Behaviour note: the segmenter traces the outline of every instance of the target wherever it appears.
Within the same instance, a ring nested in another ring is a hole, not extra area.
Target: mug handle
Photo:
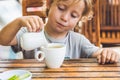
[[[35,54],[35,58],[39,61],[42,61],[45,57],[45,53],[41,51],[37,51]],[[39,56],[39,55],[41,55],[40,59]]]

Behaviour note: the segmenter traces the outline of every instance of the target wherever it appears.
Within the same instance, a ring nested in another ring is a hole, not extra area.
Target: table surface
[[[43,62],[39,62],[34,59],[30,59],[16,60],[0,60],[0,73],[1,73],[8,70],[18,69],[22,69],[31,71],[33,75],[32,80],[120,80],[120,63],[112,64],[108,64],[102,65],[98,64],[96,59],[91,58],[87,59],[89,58],[83,58],[81,59],[75,59],[65,60],[61,67],[62,68],[54,69],[50,69],[46,68],[44,61]]]

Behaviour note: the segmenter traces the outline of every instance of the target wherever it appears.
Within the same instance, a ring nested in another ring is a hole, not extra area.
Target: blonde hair
[[[86,20],[91,20],[93,17],[93,2],[92,1],[94,0],[84,0],[85,4],[85,9],[84,9],[81,21],[84,22],[88,21]]]
[[[91,19],[93,16],[93,6],[92,1],[94,0],[81,0],[84,1],[85,5],[85,8],[82,14],[82,16],[81,21],[84,22],[87,20],[91,20]],[[55,2],[66,1],[68,0],[48,0],[50,1],[50,5],[55,1]],[[80,0],[73,0],[73,4],[77,2],[82,1]],[[47,15],[49,11],[50,10],[47,10]]]

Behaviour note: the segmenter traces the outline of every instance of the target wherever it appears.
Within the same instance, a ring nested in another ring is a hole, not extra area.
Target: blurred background
[[[8,23],[10,22],[16,18],[22,16],[22,10],[21,1],[23,0],[18,1],[20,0],[0,0],[0,30]],[[22,57],[22,55],[20,53],[16,54],[13,52],[10,46],[4,46],[0,45],[0,60],[1,58],[4,59],[9,59],[7,58],[12,59],[21,59]]]

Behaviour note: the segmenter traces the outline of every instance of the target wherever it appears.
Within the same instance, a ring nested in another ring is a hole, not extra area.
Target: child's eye
[[[78,16],[76,13],[72,13],[71,15],[73,18],[77,18]]]
[[[65,10],[65,6],[63,5],[58,5],[58,9],[61,10]]]

